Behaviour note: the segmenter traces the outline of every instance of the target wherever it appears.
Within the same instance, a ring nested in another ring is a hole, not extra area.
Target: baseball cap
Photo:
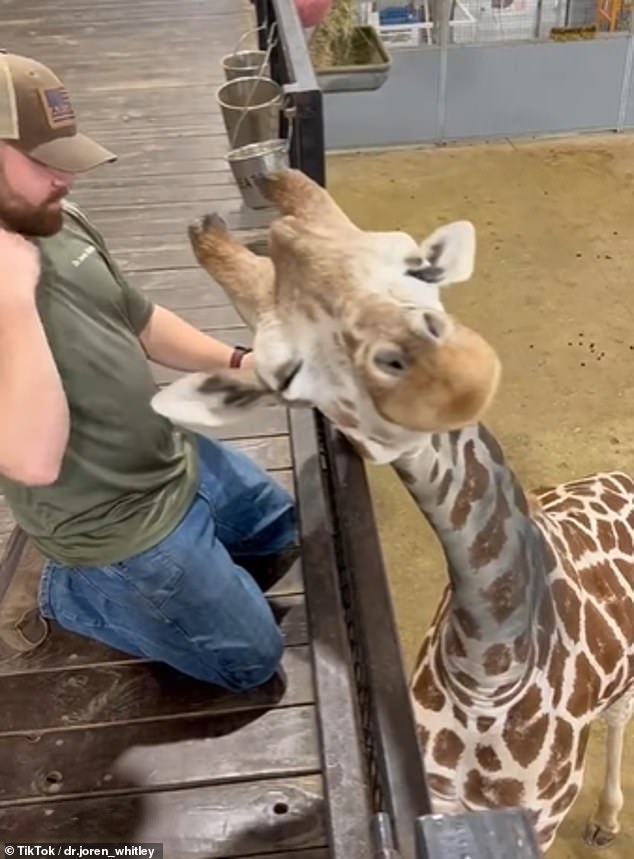
[[[63,83],[49,68],[30,58],[0,50],[0,138],[34,159],[48,166],[71,173],[83,172],[116,159],[116,155],[77,130],[76,117],[69,95]]]

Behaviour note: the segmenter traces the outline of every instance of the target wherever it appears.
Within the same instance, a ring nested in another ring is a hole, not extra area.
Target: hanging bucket
[[[245,50],[235,52],[227,55],[222,58],[221,63],[226,80],[229,81],[239,78],[256,76],[269,77],[270,75],[268,64],[268,52],[257,50]]]
[[[270,78],[250,76],[238,78],[222,85],[218,90],[216,96],[232,149],[250,144],[269,140],[279,135],[279,113],[282,100],[282,88]]]
[[[289,167],[289,144],[287,140],[276,138],[236,148],[230,151],[226,157],[232,171],[234,179],[241,193],[245,205],[253,209],[269,208],[273,204],[259,192],[254,180]]]

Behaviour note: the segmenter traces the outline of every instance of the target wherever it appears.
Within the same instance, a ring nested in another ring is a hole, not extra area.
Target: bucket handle
[[[277,40],[273,35],[277,28],[277,22],[273,21],[267,39],[267,48],[263,59],[255,80],[247,97],[246,102],[242,107],[241,113],[233,133],[231,140],[231,149],[235,148],[235,143],[243,121],[249,110],[251,100],[255,93],[257,85],[264,77],[264,71],[270,59],[273,49],[277,44]],[[243,34],[243,38],[249,33]]]

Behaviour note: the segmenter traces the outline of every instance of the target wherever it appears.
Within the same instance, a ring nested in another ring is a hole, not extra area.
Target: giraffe
[[[269,256],[256,256],[238,242],[218,215],[207,215],[190,226],[189,235],[195,257],[203,268],[222,286],[245,323],[252,329],[257,368],[186,374],[153,397],[153,409],[178,423],[205,428],[230,421],[250,405],[313,405],[338,427],[345,427],[350,440],[376,461],[393,456],[394,448],[409,449],[420,431],[449,430],[470,423],[486,410],[497,389],[501,371],[497,352],[478,334],[445,313],[438,294],[442,286],[467,280],[471,275],[475,241],[473,225],[462,220],[437,229],[420,244],[403,232],[364,232],[354,225],[325,191],[298,170],[288,170],[267,179],[263,189],[284,213],[269,228]]]
[[[634,666],[634,481],[624,473],[597,474],[534,492],[523,490],[494,436],[481,421],[498,387],[500,363],[489,344],[445,315],[439,288],[470,278],[475,258],[475,234],[466,221],[440,228],[419,246],[404,233],[365,233],[353,225],[325,191],[294,170],[263,180],[262,189],[283,213],[270,229],[270,258],[255,256],[237,242],[216,217],[208,216],[190,227],[191,246],[200,265],[222,285],[254,334],[256,369],[187,375],[155,396],[154,407],[175,422],[214,427],[260,405],[314,406],[328,418],[366,460],[390,464],[441,543],[449,578],[411,676],[411,698],[434,809],[444,813],[519,805],[530,811],[541,848],[546,853],[581,787],[590,724],[601,716],[608,723],[605,776],[596,811],[586,826],[585,841],[597,847],[608,845],[619,830],[621,758],[626,725],[632,713]]]

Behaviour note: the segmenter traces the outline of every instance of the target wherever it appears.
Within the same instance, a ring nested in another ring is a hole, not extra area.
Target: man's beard
[[[9,230],[27,237],[46,237],[56,234],[63,226],[63,214],[60,208],[50,209],[49,205],[65,196],[66,192],[55,192],[41,206],[36,208],[31,206],[11,193],[0,176],[0,224]]]

